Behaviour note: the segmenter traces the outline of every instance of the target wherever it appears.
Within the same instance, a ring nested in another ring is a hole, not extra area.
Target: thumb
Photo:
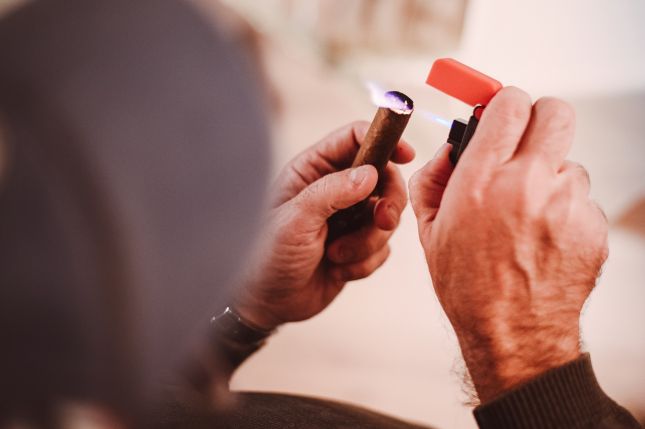
[[[409,191],[411,203],[415,214],[420,223],[428,223],[433,221],[438,211],[443,194],[454,167],[450,161],[449,156],[451,146],[445,143],[438,151],[434,158],[412,176],[409,183]]]
[[[361,166],[326,175],[312,183],[298,194],[292,201],[297,208],[299,217],[311,227],[316,228],[322,227],[330,216],[339,210],[349,207],[367,198],[375,188],[378,178],[378,173],[372,165]]]

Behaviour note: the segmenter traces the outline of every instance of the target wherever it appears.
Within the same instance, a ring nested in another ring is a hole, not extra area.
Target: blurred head
[[[211,316],[224,307],[230,287],[252,241],[268,168],[268,137],[252,67],[245,54],[181,1],[126,1],[57,0],[31,3],[0,21],[0,111],[2,134],[0,145],[0,279],[0,426],[9,421],[50,421],[66,403],[95,403],[118,414],[136,416],[157,399],[164,384],[201,336]]]

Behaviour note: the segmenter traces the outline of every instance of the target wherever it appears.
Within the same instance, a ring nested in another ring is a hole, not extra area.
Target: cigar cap
[[[484,106],[488,104],[492,98],[503,86],[500,82],[482,73],[451,58],[444,58],[436,60],[433,64],[427,79],[426,83],[435,88],[472,106],[480,105]]]

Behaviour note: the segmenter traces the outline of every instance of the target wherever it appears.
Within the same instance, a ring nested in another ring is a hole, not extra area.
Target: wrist
[[[529,381],[550,370],[568,363],[581,357],[578,322],[567,329],[559,325],[557,329],[546,329],[546,327],[525,327],[520,334],[509,332],[508,328],[486,332],[470,332],[458,334],[461,350],[479,399],[483,403],[490,401],[504,392]]]

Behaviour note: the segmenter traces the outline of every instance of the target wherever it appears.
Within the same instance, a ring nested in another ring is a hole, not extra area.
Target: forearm
[[[603,392],[596,379],[588,353],[569,363],[548,371],[543,374],[500,395],[475,409],[474,414],[480,429],[496,428],[533,429],[541,428],[562,429],[580,428],[627,429],[637,429],[641,427],[629,412],[618,405]]]

